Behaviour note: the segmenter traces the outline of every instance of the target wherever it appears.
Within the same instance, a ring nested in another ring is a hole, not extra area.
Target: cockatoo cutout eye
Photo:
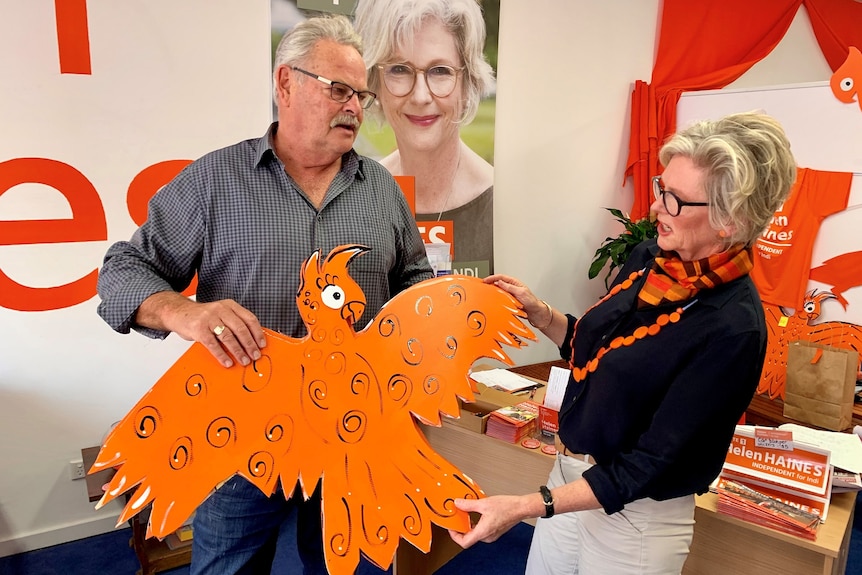
[[[344,290],[340,287],[336,285],[328,285],[321,291],[321,299],[326,306],[333,309],[339,309],[345,304],[345,297]]]
[[[854,85],[853,78],[847,77],[840,81],[840,87],[843,91],[848,92],[852,90]]]

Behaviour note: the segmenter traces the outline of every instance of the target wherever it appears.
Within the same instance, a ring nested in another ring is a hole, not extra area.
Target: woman
[[[475,117],[481,97],[491,92],[494,86],[493,70],[484,57],[485,25],[477,0],[360,0],[357,6],[355,25],[364,42],[369,89],[379,96],[368,116],[383,116],[393,129],[398,148],[380,161],[392,174],[415,176],[417,221],[453,221],[455,269],[460,271],[467,263],[483,276],[492,271],[493,259],[493,167],[461,141],[459,130]]]
[[[480,541],[492,542],[517,522],[530,517],[548,517],[537,522],[526,573],[679,573],[687,556],[693,531],[694,494],[704,492],[721,468],[735,426],[753,396],[763,366],[767,334],[761,303],[750,276],[752,245],[788,195],[797,170],[781,125],[761,113],[745,113],[696,124],[673,137],[659,152],[665,173],[653,180],[658,238],[640,244],[631,254],[608,293],[579,319],[552,309],[519,281],[501,274],[486,278],[521,300],[531,322],[559,346],[572,371],[559,416],[558,456],[547,485],[530,495],[490,497],[479,501],[456,500],[457,507],[483,516],[469,533],[451,535],[463,547]]]

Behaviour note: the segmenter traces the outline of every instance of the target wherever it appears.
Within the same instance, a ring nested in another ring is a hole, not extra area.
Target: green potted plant
[[[618,209],[606,208],[624,226],[625,230],[615,237],[607,237],[604,242],[596,251],[589,269],[589,279],[596,278],[610,261],[604,280],[607,289],[609,287],[609,283],[613,269],[622,266],[635,246],[645,240],[657,237],[656,222],[647,217],[634,221]]]

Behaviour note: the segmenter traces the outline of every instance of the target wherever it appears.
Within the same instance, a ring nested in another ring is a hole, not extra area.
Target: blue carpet
[[[129,544],[130,530],[126,528],[81,540],[0,559],[0,575],[133,575],[140,566]],[[521,523],[493,544],[480,544],[459,554],[438,571],[435,575],[460,575],[467,573],[474,575],[523,575],[533,527]],[[858,506],[862,498],[861,493],[857,498],[857,507],[849,549],[849,556],[846,575],[862,575],[862,509]],[[293,575],[301,572],[298,568],[298,558],[292,549],[277,555],[275,573],[282,575]],[[361,563],[356,575],[381,575],[385,572],[368,563]],[[161,572],[165,575],[188,575],[188,566]]]
[[[134,575],[140,566],[133,551],[129,546],[131,531],[128,527],[104,534],[0,559],[0,575]],[[533,528],[526,524],[520,524],[492,545],[481,544],[462,552],[437,572],[437,575],[459,575],[465,573],[473,575],[508,575],[523,574]],[[301,570],[295,548],[284,551],[279,550],[272,573],[283,575],[300,575]],[[362,562],[355,575],[382,575],[391,571],[383,571],[368,562]],[[158,573],[160,575],[188,575],[190,569],[186,566]]]

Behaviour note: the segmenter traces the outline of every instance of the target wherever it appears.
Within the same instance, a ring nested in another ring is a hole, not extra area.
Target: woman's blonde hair
[[[785,201],[796,178],[796,163],[790,149],[790,143],[781,126],[774,118],[759,112],[748,112],[729,115],[715,121],[700,121],[678,132],[660,149],[659,159],[665,167],[674,156],[680,155],[688,158],[705,172],[704,185],[709,205],[710,225],[717,230],[727,227],[733,230],[725,240],[728,246],[739,243],[751,246],[768,226],[774,214]]]
[[[413,45],[415,37],[426,19],[436,19],[452,34],[464,68],[462,75],[464,106],[460,120],[464,124],[469,123],[476,115],[481,97],[493,93],[495,84],[493,69],[484,56],[486,29],[480,6],[476,0],[359,0],[355,15],[355,26],[365,45],[365,61],[368,72],[369,90],[378,94],[386,88],[382,84],[377,66],[390,60],[400,47]],[[369,111],[369,115],[379,121],[383,120],[380,98]]]

